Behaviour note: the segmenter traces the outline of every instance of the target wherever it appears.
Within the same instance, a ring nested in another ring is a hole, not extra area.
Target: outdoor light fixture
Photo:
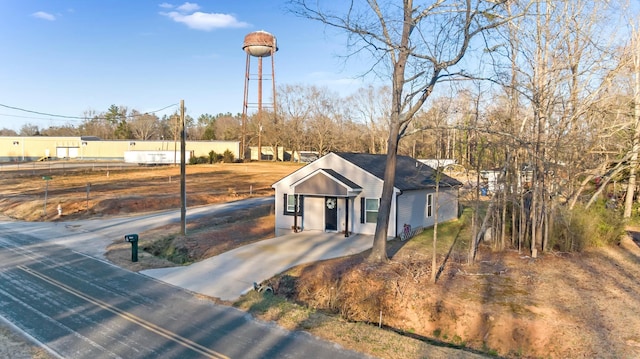
[[[129,144],[130,146],[134,146],[137,144],[134,142],[130,142]]]
[[[24,146],[25,148],[24,142],[22,142],[22,161],[26,160],[25,159],[24,152]],[[20,145],[20,141],[15,140],[14,142],[13,140],[13,145],[17,147],[18,146]]]

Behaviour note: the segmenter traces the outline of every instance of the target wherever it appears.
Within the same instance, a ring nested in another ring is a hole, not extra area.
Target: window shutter
[[[302,215],[304,210],[304,195],[300,195],[298,196],[299,200],[299,203],[298,214]]]
[[[365,223],[365,198],[363,197],[361,197],[361,210],[360,223]]]
[[[288,201],[287,194],[285,193],[283,196],[283,214],[287,215]]]

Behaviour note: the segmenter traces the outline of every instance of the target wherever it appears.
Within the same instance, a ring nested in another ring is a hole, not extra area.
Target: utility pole
[[[186,162],[186,140],[185,119],[184,100],[180,100],[180,121],[181,153],[181,164],[180,168],[181,174],[181,235],[186,235]]]
[[[178,160],[177,151],[177,145],[178,137],[180,134],[179,130],[181,119],[182,118],[174,117],[172,114],[172,119],[175,118],[173,129],[174,139],[174,166],[176,165]]]
[[[46,209],[47,205],[48,189],[48,182],[53,178],[50,176],[43,176],[42,179],[45,180],[45,192],[44,201],[43,214],[43,218],[47,219],[46,218]]]

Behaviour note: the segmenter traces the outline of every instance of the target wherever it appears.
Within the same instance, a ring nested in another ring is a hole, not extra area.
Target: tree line
[[[94,136],[107,140],[129,139],[140,140],[171,140],[178,139],[179,133],[180,118],[177,112],[171,115],[164,115],[160,118],[155,114],[141,112],[123,105],[119,106],[111,105],[105,112],[85,111],[79,124],[69,123],[57,126],[40,127],[31,123],[24,124],[18,132],[6,128],[0,129],[0,134],[4,136]],[[202,114],[196,120],[188,115],[184,117],[188,131],[188,138],[194,140],[237,140],[240,119],[242,115],[233,115],[229,113],[220,113],[216,115]]]
[[[383,153],[386,149],[385,145],[386,127],[385,110],[383,105],[386,89],[370,87],[357,90],[355,94],[344,97],[326,87],[298,84],[286,84],[278,87],[277,95],[278,103],[276,110],[265,110],[261,113],[250,113],[246,119],[247,144],[251,146],[284,146],[287,150],[302,151],[315,151],[322,154],[332,151]],[[30,123],[24,124],[17,133],[6,128],[0,130],[0,135],[41,136],[96,136],[104,140],[121,139],[150,140],[177,140],[179,135],[180,118],[178,112],[160,117],[123,106],[113,105],[103,112],[85,111],[79,124],[68,123],[58,126],[40,127]],[[185,115],[186,134],[188,140],[223,140],[240,141],[242,134],[242,114],[220,113],[213,115],[206,113],[195,117]]]

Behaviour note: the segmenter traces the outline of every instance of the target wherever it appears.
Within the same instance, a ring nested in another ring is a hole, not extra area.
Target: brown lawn
[[[79,169],[56,169],[50,170],[46,167],[36,169],[4,170],[0,173],[0,207],[4,215],[17,219],[29,221],[52,220],[72,220],[129,213],[144,212],[180,208],[180,166],[138,167],[120,167],[116,164],[95,166],[89,163],[88,167]],[[284,163],[241,163],[186,166],[187,207],[230,201],[253,196],[273,195],[271,184],[299,168],[298,164]],[[62,206],[63,218],[58,218],[57,205]],[[50,176],[47,191],[44,176]],[[44,216],[45,192],[47,192],[46,214]]]

